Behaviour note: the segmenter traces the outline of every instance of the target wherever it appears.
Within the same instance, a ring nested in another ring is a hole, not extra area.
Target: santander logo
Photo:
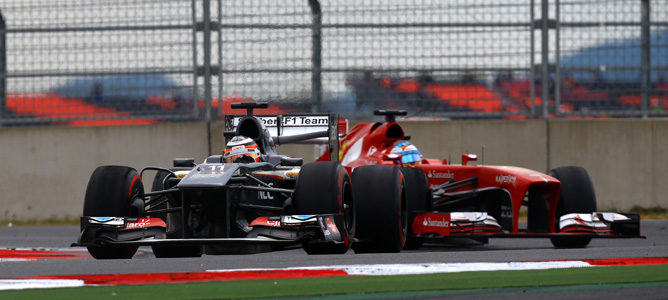
[[[427,177],[429,178],[446,179],[454,179],[454,173],[451,173],[449,170],[444,173],[437,172],[433,170],[431,170],[427,173]]]
[[[424,226],[439,227],[448,227],[450,226],[450,222],[444,218],[441,220],[433,220],[430,218],[426,218],[423,220],[423,224]]]

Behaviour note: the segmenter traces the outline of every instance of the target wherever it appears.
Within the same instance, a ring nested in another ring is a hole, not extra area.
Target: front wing
[[[166,239],[166,224],[161,218],[97,217],[81,217],[81,224],[82,230],[78,241],[71,246],[98,246],[131,245],[145,246],[158,245],[195,245],[216,244],[239,245],[265,245],[287,246],[308,243],[323,243],[338,244],[345,243],[342,224],[344,224],[343,215],[337,214],[330,215],[290,215],[260,218],[252,223],[253,230],[246,237],[186,238]]]
[[[567,236],[584,236],[596,238],[644,238],[640,234],[640,219],[638,214],[624,214],[603,212],[568,214],[561,217],[558,232],[510,232],[503,230],[495,218],[485,212],[418,212],[413,220],[411,228],[411,236],[427,238],[458,237],[474,238],[479,237],[524,237],[529,238]]]

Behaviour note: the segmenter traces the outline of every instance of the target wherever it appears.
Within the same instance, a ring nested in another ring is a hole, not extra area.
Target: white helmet
[[[247,137],[243,136],[235,136],[228,142],[224,151],[223,156],[223,160],[227,163],[245,163],[256,162],[260,160],[260,156],[261,154],[256,143],[251,139]]]

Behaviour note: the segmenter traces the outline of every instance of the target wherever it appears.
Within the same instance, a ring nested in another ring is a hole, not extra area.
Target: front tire
[[[408,228],[410,229],[417,212],[429,212],[433,211],[433,200],[427,177],[422,169],[411,167],[402,167],[401,170],[404,176],[406,195],[406,209],[408,217]],[[422,239],[414,236],[409,232],[408,233],[404,249],[412,250],[420,247],[423,241]]]
[[[307,242],[303,245],[305,251],[309,254],[342,254],[347,252],[351,245],[355,234],[356,222],[354,197],[349,175],[345,169],[337,162],[323,161],[325,162],[315,162],[304,165],[301,169],[295,187],[293,202],[293,210],[295,214],[309,215],[314,214],[343,214],[344,224],[337,224],[337,228],[344,228],[346,232],[341,232],[343,243],[338,244],[311,242]]]
[[[352,245],[356,253],[398,252],[405,246],[408,224],[408,218],[406,210],[406,194],[404,177],[400,169],[394,166],[373,165],[371,166],[364,166],[356,168],[352,176],[352,183],[355,188],[353,193],[356,200],[356,207],[358,219],[357,235],[360,242]]]
[[[594,188],[588,173],[584,168],[575,166],[568,166],[556,168],[550,171],[550,175],[561,182],[561,190],[556,212],[555,217],[555,231],[559,232],[559,221],[561,216],[572,213],[592,213],[596,211],[597,207]],[[592,237],[586,237],[570,236],[568,237],[557,237],[551,238],[552,244],[558,248],[585,248],[590,242]]]
[[[114,217],[141,217],[143,213],[143,202],[140,197],[144,192],[142,180],[136,170],[130,167],[118,166],[101,166],[94,171],[88,183],[85,196],[83,211],[83,216]],[[126,259],[131,258],[137,250],[138,246],[88,246],[87,249],[92,256],[97,259]]]

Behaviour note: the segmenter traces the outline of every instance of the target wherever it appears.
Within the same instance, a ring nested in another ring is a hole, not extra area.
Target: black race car
[[[275,145],[279,144],[327,138],[331,153],[338,153],[338,132],[336,115],[279,116],[273,119],[277,134],[273,137],[263,123],[267,121],[251,115],[254,108],[267,108],[267,103],[233,103],[234,109],[246,109],[248,114],[231,119],[232,130],[226,130],[225,135],[228,140],[235,136],[243,136],[254,140],[261,154],[259,161],[226,163],[221,155],[212,155],[196,166],[193,159],[174,159],[174,168],[147,167],[139,172],[127,166],[100,166],[92,173],[86,190],[80,236],[74,246],[85,246],[93,257],[100,259],[132,258],[139,246],[151,246],[156,257],[196,257],[202,254],[249,253],[278,250],[302,245],[308,254],[329,253],[344,253],[349,249],[354,238],[355,220],[352,185],[347,171],[336,160],[302,165],[302,160],[277,154]],[[281,134],[290,122],[325,125],[325,130],[305,132],[286,136]],[[145,171],[156,171],[151,192],[144,192],[143,181]]]

